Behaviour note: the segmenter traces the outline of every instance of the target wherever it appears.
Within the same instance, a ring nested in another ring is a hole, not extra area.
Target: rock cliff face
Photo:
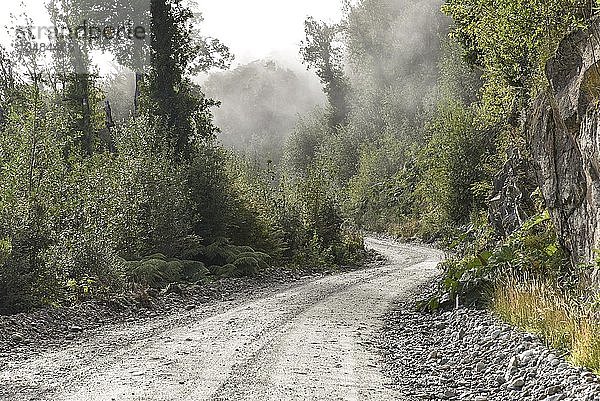
[[[594,250],[600,246],[600,111],[599,107],[600,93],[600,20],[596,20],[590,29],[577,31],[565,38],[560,45],[557,54],[547,65],[547,73],[551,89],[538,97],[529,113],[526,124],[528,147],[534,160],[534,168],[541,191],[558,231],[561,242],[571,252],[573,263],[590,263],[596,258]]]
[[[520,146],[516,146],[508,151],[508,158],[503,168],[494,179],[494,196],[488,200],[489,211],[488,215],[490,222],[497,233],[504,237],[511,235],[520,228],[530,218],[537,212],[533,194],[538,188],[536,175],[531,168],[531,162],[522,154]]]

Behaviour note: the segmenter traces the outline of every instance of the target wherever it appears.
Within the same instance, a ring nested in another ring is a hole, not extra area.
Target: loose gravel
[[[88,338],[80,338],[59,350],[40,350],[39,354],[23,359],[13,355],[7,359],[0,358],[0,400],[21,401],[187,401],[210,400],[218,401],[355,400],[388,401],[405,400],[404,395],[385,386],[386,379],[380,368],[378,355],[372,345],[384,323],[382,318],[393,305],[395,299],[409,293],[436,275],[435,267],[443,256],[441,252],[427,248],[402,245],[371,239],[368,246],[391,258],[389,262],[373,264],[370,268],[304,280],[283,285],[229,302],[221,302],[184,312],[178,317],[174,315],[145,322],[112,325],[99,330]]]
[[[414,303],[407,302],[400,305],[386,317],[386,325],[381,335],[380,346],[384,361],[385,371],[392,381],[392,386],[414,400],[532,401],[596,401],[600,400],[600,381],[595,375],[585,369],[574,367],[555,351],[550,350],[535,336],[520,332],[496,319],[487,311],[463,308],[438,314],[423,314],[415,311]]]
[[[318,277],[336,273],[332,270],[306,269],[273,269],[253,278],[228,278],[200,285],[192,284],[174,284],[160,292],[153,290],[143,294],[129,293],[121,295],[116,295],[104,300],[99,299],[86,301],[70,306],[42,308],[31,312],[5,316],[0,315],[0,363],[5,359],[25,358],[43,351],[62,349],[75,341],[80,341],[108,326],[121,323],[137,323],[150,322],[162,317],[181,314],[197,308],[201,309],[218,302],[244,299],[254,294],[267,291],[280,285],[292,283],[311,277]],[[345,267],[343,271],[350,271],[356,268]],[[379,258],[372,254],[370,258]]]

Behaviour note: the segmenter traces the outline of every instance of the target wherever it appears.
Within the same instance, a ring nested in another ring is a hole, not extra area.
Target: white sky
[[[306,17],[310,15],[320,19],[337,22],[341,17],[341,0],[195,0],[198,8],[204,15],[205,21],[201,29],[204,35],[218,38],[228,45],[236,56],[236,64],[243,63],[267,57],[286,58],[299,60],[298,45],[304,36],[303,23]],[[4,26],[10,23],[10,13],[20,14],[23,10],[33,18],[36,24],[44,26],[48,24],[45,8],[45,0],[2,0],[3,11],[0,15],[0,42],[6,43],[7,39]],[[25,3],[25,8],[21,8],[20,3]]]
[[[298,53],[299,42],[304,38],[304,29],[303,22],[307,16],[337,22],[341,17],[341,0],[197,0],[199,10],[203,12],[205,19],[203,31],[207,35],[219,38],[230,47],[236,56],[238,64],[270,56],[289,56],[299,58]]]

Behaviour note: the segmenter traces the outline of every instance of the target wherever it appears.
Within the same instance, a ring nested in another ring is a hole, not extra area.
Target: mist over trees
[[[414,235],[419,230],[413,222],[422,219],[423,197],[417,195],[419,186],[427,186],[418,180],[423,174],[418,156],[429,140],[428,123],[435,114],[442,97],[442,73],[440,67],[444,52],[443,45],[448,29],[448,19],[439,11],[440,1],[398,1],[368,0],[346,6],[344,19],[335,26],[317,22],[310,17],[306,22],[307,40],[301,44],[301,52],[307,64],[321,79],[330,104],[321,113],[301,120],[288,143],[286,162],[292,172],[301,177],[313,170],[330,181],[332,191],[336,193],[348,217],[356,224],[367,229],[403,231],[405,227],[411,226]]]
[[[180,0],[152,0],[147,16],[155,34],[141,46],[150,55],[145,70],[136,70],[125,56],[132,43],[113,48],[120,66],[115,77],[100,77],[93,59],[75,49],[75,53],[52,52],[53,63],[45,63],[32,35],[20,35],[12,49],[0,49],[0,299],[0,313],[12,313],[52,305],[71,305],[89,299],[103,299],[123,294],[148,298],[150,290],[160,290],[173,283],[207,283],[226,277],[251,276],[276,267],[304,268],[310,266],[327,269],[361,259],[361,238],[343,226],[335,205],[322,186],[306,183],[292,183],[223,148],[216,139],[218,131],[211,111],[216,105],[193,80],[195,73],[226,67],[232,58],[227,47],[216,39],[208,39],[196,34],[199,18]],[[272,66],[259,71],[278,78],[285,89],[280,95],[266,84],[267,78],[258,79],[257,91],[271,92],[271,102],[264,103],[264,115],[271,119],[276,100],[281,107],[295,99],[305,100],[306,87],[289,71]],[[86,1],[75,15],[68,11],[78,2],[53,1],[48,4],[55,19],[85,17]],[[293,111],[285,110],[279,120],[284,128]],[[86,11],[102,13],[99,7]]]
[[[230,71],[211,73],[204,85],[204,90],[209,97],[220,100],[220,106],[213,109],[215,120],[221,131],[219,138],[223,144],[249,156],[278,161],[282,156],[284,146],[299,117],[311,111],[325,102],[317,81],[304,72],[284,67],[276,61],[268,60],[260,60],[248,64],[239,66]]]

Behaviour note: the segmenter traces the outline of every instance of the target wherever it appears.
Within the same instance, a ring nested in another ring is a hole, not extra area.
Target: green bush
[[[227,239],[221,239],[206,247],[202,253],[202,258],[207,265],[214,266],[208,269],[214,274],[218,276],[231,277],[254,276],[262,269],[268,269],[270,266],[270,255],[256,251],[252,248],[247,246],[238,246],[229,244]]]
[[[505,239],[498,240],[488,222],[482,222],[473,226],[450,245],[456,251],[455,255],[442,263],[444,274],[437,295],[430,300],[429,307],[435,309],[442,304],[451,305],[458,301],[464,303],[488,301],[498,282],[512,278],[525,279],[539,277],[543,277],[547,280],[562,283],[563,287],[574,281],[574,272],[569,267],[567,255],[558,244],[554,228],[547,212],[543,212],[524,223],[520,229]]]
[[[3,235],[8,236],[3,241],[2,263],[0,267],[0,314],[19,312],[33,307],[51,304],[57,299],[61,291],[61,273],[46,263],[45,254],[51,243],[50,232],[45,224],[48,220],[43,210],[39,207],[34,206],[26,216],[13,216],[12,226],[2,226]]]
[[[198,282],[204,280],[210,273],[203,262],[186,260],[182,260],[182,279],[188,282]]]
[[[491,183],[494,171],[488,171],[486,163],[488,158],[497,153],[493,137],[477,129],[475,121],[476,114],[467,106],[455,101],[440,104],[437,115],[428,126],[429,137],[427,145],[418,157],[419,169],[423,173],[417,190],[424,206],[424,225],[429,231],[441,233],[450,228],[468,223],[472,213],[483,209],[488,193],[476,189],[483,183]]]
[[[390,232],[394,230],[399,234],[406,237],[410,237],[415,234],[400,228],[413,216],[419,213],[417,205],[416,190],[418,179],[416,167],[412,162],[404,160],[399,155],[401,146],[395,138],[388,137],[370,146],[364,146],[361,153],[358,173],[350,180],[348,188],[349,196],[349,202],[345,205],[357,226],[376,232]]]

